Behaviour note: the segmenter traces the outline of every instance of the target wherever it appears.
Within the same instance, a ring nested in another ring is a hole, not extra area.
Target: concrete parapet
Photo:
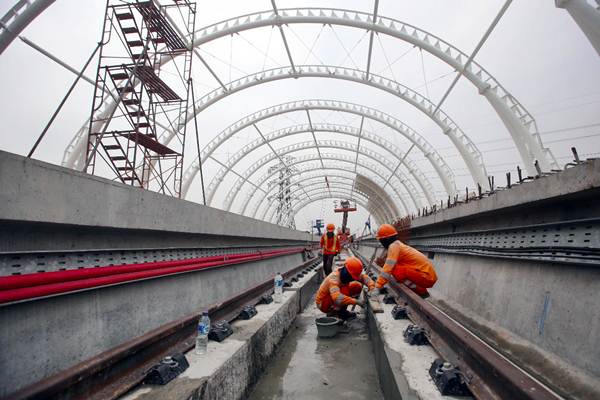
[[[78,249],[109,249],[133,247],[186,246],[202,241],[208,246],[228,244],[248,245],[269,242],[306,242],[309,238],[309,234],[172,197],[126,185],[47,163],[0,151],[0,222],[0,252]]]
[[[254,262],[172,275],[90,290],[7,305],[0,307],[0,387],[0,397],[65,369],[176,319],[192,314],[271,278],[277,271],[285,272],[303,263],[301,253]]]
[[[165,386],[141,386],[122,398],[122,400],[157,400],[161,399],[182,400],[192,399],[203,400],[215,399],[234,400],[246,398],[297,315],[303,309],[302,292],[313,292],[320,281],[321,274],[320,269],[309,273],[284,292],[284,302],[257,306],[258,314],[250,320],[233,322],[234,334],[221,343],[209,342],[207,354],[200,356],[191,351],[186,354],[191,366],[182,374]]]

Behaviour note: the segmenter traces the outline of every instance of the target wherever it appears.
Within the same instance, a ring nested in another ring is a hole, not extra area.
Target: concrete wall
[[[18,253],[75,251],[90,251],[104,249],[188,248],[269,247],[304,245],[308,239],[308,234],[152,192],[138,189],[57,166],[0,151],[0,254],[8,258]],[[55,373],[178,318],[190,314],[272,277],[276,271],[286,271],[303,263],[301,255],[297,254],[257,262],[152,279],[9,305],[0,306],[0,396]],[[20,271],[8,268],[0,271],[4,275]]]
[[[569,398],[600,398],[600,275],[599,264],[581,265],[529,259],[515,256],[504,258],[489,256],[458,254],[469,247],[460,248],[440,245],[436,250],[425,246],[438,274],[438,280],[431,292],[433,301],[452,316],[476,332],[489,343]],[[517,186],[489,197],[456,206],[433,215],[412,220],[409,242],[419,249],[420,237],[458,234],[463,232],[488,230],[600,217],[600,160],[594,160],[562,172]],[[589,243],[578,244],[598,249],[599,234],[596,223],[589,223],[593,226]],[[365,245],[359,250],[368,259],[372,253],[372,248]],[[548,240],[548,249],[552,248],[552,241]],[[495,243],[486,242],[490,249]]]
[[[168,196],[132,187],[58,166],[0,151],[0,252],[103,248],[120,248],[163,245],[168,246],[187,245],[191,242],[207,241],[212,245],[219,243],[276,242],[305,241],[309,239],[308,233],[294,230]]]
[[[262,261],[163,277],[9,305],[0,308],[0,392],[1,396],[74,365],[93,356],[169,322],[201,310],[206,307],[272,277],[278,271],[286,271],[302,264],[301,254],[296,254]]]

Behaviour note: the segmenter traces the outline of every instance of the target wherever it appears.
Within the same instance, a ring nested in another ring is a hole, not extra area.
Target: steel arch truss
[[[432,165],[437,174],[440,178],[448,195],[452,196],[456,195],[456,186],[453,172],[441,156],[428,141],[411,128],[397,119],[376,109],[352,103],[330,100],[301,100],[281,104],[263,109],[247,116],[239,120],[225,129],[203,148],[201,155],[203,162],[213,155],[215,150],[233,136],[243,129],[251,126],[260,121],[279,115],[291,112],[310,110],[326,110],[350,113],[378,122],[403,135],[420,150]],[[182,192],[185,193],[197,173],[199,166],[197,160],[184,172]]]
[[[408,42],[430,53],[464,75],[491,104],[511,134],[527,170],[531,174],[535,173],[534,160],[538,160],[542,169],[546,171],[557,165],[549,149],[544,148],[534,118],[519,101],[515,98],[490,74],[473,59],[467,66],[468,55],[444,40],[428,32],[411,25],[395,19],[379,16],[374,21],[372,13],[351,10],[324,8],[290,8],[278,10],[277,14],[271,10],[243,15],[216,23],[197,30],[193,45],[196,47],[222,37],[252,29],[269,26],[281,26],[293,24],[315,24],[347,26],[376,32]]]
[[[251,87],[284,79],[309,77],[338,79],[360,83],[385,91],[409,103],[434,121],[450,139],[459,152],[469,170],[475,184],[480,184],[483,188],[488,186],[487,173],[481,152],[471,140],[453,120],[441,108],[436,111],[436,105],[419,93],[391,79],[361,70],[342,67],[313,65],[296,65],[295,68],[289,67],[281,67],[263,71],[243,77],[226,84],[200,98],[196,103],[194,112],[199,113],[215,103],[228,96]],[[166,144],[170,141],[171,134],[167,131],[161,141]],[[193,118],[193,112],[189,112],[189,118]]]
[[[298,176],[298,180],[291,183],[286,189],[290,188],[291,190],[290,196],[303,189],[308,181],[317,178],[322,178],[321,182],[324,182],[325,177],[330,178],[342,179],[355,181],[360,174],[355,174],[342,168],[335,169],[331,168],[324,170],[320,168],[303,170],[296,173],[292,176]],[[367,185],[367,189],[375,195],[375,196],[386,200],[382,202],[389,208],[390,213],[395,216],[399,215],[398,209],[392,198],[381,185],[379,185],[372,179],[366,175],[362,174],[364,176],[373,181],[373,185]],[[258,218],[262,220],[266,218],[267,214],[272,215],[273,208],[271,204],[268,204]],[[262,197],[255,207],[254,214],[250,216],[254,218],[259,207],[263,204],[266,197]],[[319,171],[316,173],[306,177],[304,174],[315,171]],[[342,171],[350,174],[350,176],[341,174],[336,171]],[[294,190],[293,186],[298,186]]]
[[[353,177],[340,174],[325,173],[321,172],[305,178],[300,181],[293,182],[290,186],[297,186],[296,188],[292,188],[289,195],[293,198],[298,199],[299,192],[302,192],[308,197],[312,187],[319,186],[319,189],[325,192],[332,190],[341,185],[350,187],[351,191],[365,194],[368,199],[378,205],[382,211],[387,215],[388,219],[399,218],[399,213],[391,199],[387,199],[387,194],[381,188],[370,185],[364,185],[364,187],[357,188],[355,184],[356,175]],[[263,214],[259,219],[267,221],[272,221],[275,215],[276,209],[272,207],[268,207]],[[326,187],[324,177],[331,178],[336,179]],[[337,181],[338,179],[344,181],[350,181],[351,183]]]
[[[420,209],[422,205],[416,189],[411,180],[406,177],[403,173],[393,167],[388,165],[384,162],[385,158],[381,154],[365,148],[357,149],[357,146],[351,143],[335,140],[323,140],[315,142],[309,141],[297,143],[278,149],[278,155],[273,154],[269,154],[256,161],[245,171],[243,175],[238,181],[230,190],[224,202],[224,210],[229,211],[244,182],[248,180],[255,172],[270,162],[275,160],[279,157],[300,151],[319,148],[330,148],[338,150],[347,150],[351,152],[355,152],[359,151],[360,154],[369,158],[373,161],[379,164],[389,172],[385,175],[390,175],[398,179],[403,186],[407,189],[408,194],[414,205],[414,210]],[[321,157],[317,157],[317,159],[327,159],[324,153],[321,153]],[[256,186],[261,187],[260,182]]]
[[[346,172],[353,171],[355,160],[351,157],[340,154],[327,154],[326,161],[334,161],[334,163],[326,163],[324,170],[320,162],[315,162],[319,158],[315,155],[306,155],[301,157],[297,157],[290,166],[299,169],[291,175],[294,176],[299,176],[303,174],[315,171],[320,171],[324,173],[328,171],[341,171]],[[384,177],[386,173],[376,165],[362,160],[358,164],[362,169],[360,175],[363,175],[370,179],[384,191],[392,200],[396,199],[401,207],[404,214],[407,214],[409,209],[404,199],[404,196],[395,185],[389,186],[393,194],[385,192],[383,175]],[[267,192],[260,194],[251,211],[248,216],[255,218],[260,208],[264,203],[272,189]],[[257,191],[254,187],[246,196],[242,206],[241,214],[244,215],[250,203],[250,201],[255,195]],[[263,184],[273,178],[275,174],[268,172],[260,178],[258,182]],[[267,206],[258,219],[263,219],[271,206]],[[348,164],[347,168],[342,167],[342,164]],[[382,180],[381,184],[376,183],[377,180]],[[304,168],[297,168],[301,166]]]
[[[321,183],[312,185],[308,189],[309,196],[305,196],[300,199],[304,200],[313,198],[312,194],[318,195],[324,193],[345,193],[345,195],[339,197],[346,198],[351,195],[363,199],[369,206],[368,210],[371,212],[377,212],[379,216],[387,221],[393,220],[393,216],[390,215],[388,211],[384,209],[382,204],[378,200],[374,200],[369,194],[351,189],[352,185],[346,183],[338,182],[338,183],[327,188]],[[292,211],[283,221],[283,223],[288,224],[292,219],[291,214],[295,215],[298,203],[298,202],[292,204],[290,210]],[[271,218],[264,220],[267,222],[273,223],[273,215]]]
[[[316,201],[333,198],[340,197],[345,197],[351,200],[356,202],[364,207],[372,214],[377,222],[380,223],[393,222],[382,214],[367,201],[369,200],[365,200],[360,197],[351,196],[349,191],[345,190],[340,190],[338,191],[332,191],[331,194],[327,193],[318,196],[305,199],[302,203],[296,204],[292,206],[292,211],[288,219],[283,223],[286,223],[292,219],[301,209],[312,203]]]
[[[303,124],[284,128],[268,134],[247,144],[239,151],[233,155],[225,162],[223,167],[215,174],[208,187],[207,194],[209,205],[214,195],[218,190],[220,184],[226,175],[231,172],[238,162],[247,156],[256,149],[273,141],[298,134],[309,132],[333,132],[344,135],[356,137],[374,144],[390,153],[391,157],[395,165],[400,164],[404,165],[417,182],[424,194],[427,201],[430,206],[436,202],[433,188],[431,183],[416,165],[407,157],[403,153],[397,146],[375,134],[346,125],[330,124],[317,124],[313,123],[312,125]],[[184,184],[185,188],[189,188],[189,184]]]

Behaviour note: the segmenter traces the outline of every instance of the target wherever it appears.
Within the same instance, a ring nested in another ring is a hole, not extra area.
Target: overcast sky
[[[515,0],[475,59],[534,115],[546,146],[551,149],[562,166],[570,160],[570,146],[576,146],[582,158],[600,155],[600,58],[570,16],[549,0]],[[454,170],[459,190],[473,185],[467,169],[448,139],[431,120],[403,101],[389,94],[355,83],[330,79],[305,78],[265,84],[231,95],[199,114],[201,146],[205,145],[222,130],[244,116],[266,107],[298,99],[331,99],[357,103],[382,110],[414,128],[436,148]],[[0,149],[26,155],[75,76],[17,40],[0,56],[0,115],[3,131],[0,135]],[[471,53],[504,2],[496,0],[409,1],[381,0],[378,14],[411,24],[442,38],[467,53]],[[79,70],[99,40],[105,2],[101,0],[58,0],[22,33],[26,36]],[[482,151],[488,172],[503,184],[506,171],[514,171],[520,160],[506,129],[489,104],[466,79],[461,79],[442,107]],[[266,27],[219,39],[200,47],[200,52],[222,80],[227,82],[264,69],[290,65],[278,30]],[[451,68],[433,56],[397,39],[375,35],[371,71],[404,84],[438,102],[454,78]],[[323,64],[365,69],[369,35],[360,29],[306,24],[284,27],[295,64]],[[65,146],[89,116],[93,86],[81,82],[37,151],[35,158],[60,165]],[[196,28],[240,15],[271,9],[270,0],[222,0],[199,3]],[[373,2],[364,0],[322,1],[278,0],[278,7],[325,7],[372,11]],[[333,199],[316,202],[297,213],[296,223],[299,229],[308,229],[309,221],[319,217],[339,223],[340,217],[332,213]],[[258,123],[264,133],[306,122],[306,113],[294,113]],[[258,137],[256,131],[247,128],[215,154],[223,162],[244,145]],[[193,75],[198,98],[219,86],[199,62],[194,61]],[[312,115],[314,123],[326,122],[358,127],[361,118],[350,114],[315,111]],[[410,143],[384,126],[370,121],[365,123],[365,130],[382,136],[405,152]],[[432,182],[440,199],[444,197],[443,188],[432,167],[417,150],[409,155]],[[350,218],[351,229],[360,231],[369,213],[360,207]],[[252,162],[271,151],[264,146],[235,167],[241,174]],[[219,207],[228,189],[238,180],[233,176],[225,180],[213,206]],[[309,133],[274,142],[276,148],[312,139]],[[355,139],[333,134],[317,133],[317,140],[334,139],[356,143]],[[204,173],[207,184],[219,168],[216,162],[207,162]],[[187,199],[201,201],[201,185],[196,180]],[[189,163],[197,153],[192,139],[185,155]],[[0,1],[0,13],[4,14],[15,1]],[[94,78],[96,62],[85,73]],[[264,169],[252,176],[256,180],[264,174]],[[295,152],[296,157],[316,151]],[[239,211],[239,200],[232,211]]]

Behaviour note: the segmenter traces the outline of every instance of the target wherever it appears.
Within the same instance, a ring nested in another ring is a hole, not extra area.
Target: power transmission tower
[[[283,226],[285,221],[289,221],[286,226],[295,230],[295,222],[294,218],[290,218],[292,211],[292,199],[291,194],[293,187],[301,185],[297,183],[292,183],[291,178],[295,170],[295,169],[288,166],[295,159],[290,156],[283,156],[279,162],[268,169],[269,174],[276,173],[277,178],[273,179],[269,181],[269,188],[276,186],[278,191],[275,194],[268,197],[268,200],[272,202],[276,202],[276,223]]]

